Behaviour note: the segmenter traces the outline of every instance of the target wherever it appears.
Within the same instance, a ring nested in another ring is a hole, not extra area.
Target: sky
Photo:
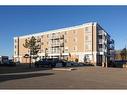
[[[56,29],[72,26],[94,21],[94,22],[98,22],[111,36],[115,41],[115,49],[123,49],[126,45],[127,47],[127,6],[0,6],[0,55],[5,55],[11,57],[13,56],[13,37],[18,36],[46,31]]]

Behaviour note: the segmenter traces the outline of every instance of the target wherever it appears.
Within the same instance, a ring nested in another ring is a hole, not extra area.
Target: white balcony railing
[[[100,44],[104,44],[105,40],[104,42],[104,39],[99,39],[98,42]]]
[[[98,33],[98,35],[103,35],[104,34],[104,30],[99,30]]]

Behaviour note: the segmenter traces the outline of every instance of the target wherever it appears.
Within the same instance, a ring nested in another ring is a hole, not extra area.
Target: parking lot
[[[53,70],[50,68],[30,68],[27,66],[22,67],[16,66],[18,67],[0,67],[0,89],[127,89],[127,70],[122,68],[107,68],[88,66],[74,67],[76,70],[69,71],[65,70]]]

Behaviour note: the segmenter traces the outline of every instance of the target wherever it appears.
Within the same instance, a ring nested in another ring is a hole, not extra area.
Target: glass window
[[[77,42],[77,39],[75,38],[72,40],[75,42]]]
[[[15,44],[17,42],[16,38],[15,40]]]
[[[16,56],[16,52],[15,50],[15,54]]]
[[[76,32],[74,29],[73,31],[74,35]]]
[[[67,39],[65,39],[65,43],[67,43]]]
[[[16,44],[15,47],[16,49]]]
[[[91,32],[90,28],[91,29],[90,27],[86,27],[85,30],[87,32]]]
[[[67,34],[66,30],[65,32],[65,36]]]
[[[85,31],[88,32],[88,27],[87,28],[86,26]]]

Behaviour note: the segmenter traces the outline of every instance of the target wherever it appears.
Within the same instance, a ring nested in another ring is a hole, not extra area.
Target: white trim
[[[48,56],[60,56],[60,53],[55,53],[53,54],[48,54]],[[69,53],[62,53],[62,55],[69,55]]]
[[[38,53],[38,56],[45,56],[45,53]]]
[[[14,58],[17,57],[24,57],[22,56],[14,56]]]

